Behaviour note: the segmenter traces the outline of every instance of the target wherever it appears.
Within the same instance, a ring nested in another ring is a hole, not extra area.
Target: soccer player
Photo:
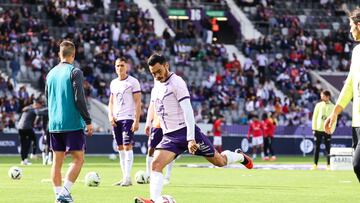
[[[360,45],[356,45],[353,50],[350,70],[344,85],[342,89],[333,111],[332,112],[329,117],[325,120],[324,127],[326,133],[330,134],[339,114],[340,114],[350,101],[353,98],[352,128],[353,146],[354,150],[353,161],[353,165],[354,171],[360,183],[360,180],[360,121],[360,76]],[[350,31],[352,36],[355,41],[360,42],[360,9],[358,8],[349,13],[350,27]]]
[[[253,159],[256,159],[257,153],[257,149],[259,148],[261,152],[261,156],[264,160],[263,142],[264,144],[263,137],[263,128],[262,124],[259,120],[257,115],[253,115],[253,120],[249,125],[248,133],[247,138],[250,139],[251,134],[252,136],[252,137]]]
[[[118,146],[121,170],[123,179],[117,183],[114,184],[117,186],[132,186],[131,175],[131,171],[134,157],[132,149],[134,132],[138,130],[139,126],[140,113],[141,109],[141,92],[139,80],[127,74],[128,68],[127,58],[118,58],[115,62],[115,70],[118,76],[118,77],[110,82],[110,95],[108,107],[108,118],[110,123],[113,127],[114,138]]]
[[[79,68],[75,68],[73,64],[75,57],[75,45],[70,41],[65,40],[61,42],[59,51],[60,63],[50,70],[46,78],[45,92],[48,103],[49,129],[50,137],[50,144],[53,151],[53,164],[51,170],[52,181],[56,198],[56,202],[61,203],[72,203],[73,200],[70,194],[71,189],[81,171],[84,161],[85,137],[84,133],[85,123],[87,130],[87,135],[92,137],[93,129],[89,113],[87,109],[83,85],[83,73]],[[64,186],[61,187],[62,182],[61,169],[65,156],[65,152],[71,153],[72,158],[72,162],[65,176]]]
[[[329,134],[324,131],[324,122],[326,118],[330,115],[334,108],[334,104],[330,101],[331,95],[329,91],[327,90],[323,90],[320,95],[321,97],[321,101],[316,104],[313,114],[312,121],[312,128],[314,136],[315,145],[314,154],[314,164],[311,169],[316,170],[317,168],[320,150],[320,145],[322,141],[322,139],[324,139],[325,147],[327,155],[327,170],[330,170],[330,155],[329,157],[330,152],[331,134],[332,134],[334,130],[336,125],[336,120],[332,127],[331,133]]]
[[[44,146],[42,150],[42,155],[43,165],[52,165],[52,152],[50,149],[50,137],[48,125],[48,109],[49,108],[45,107],[41,109],[39,109],[46,112],[46,114],[39,117],[40,120],[41,118],[42,130],[42,143]]]
[[[213,144],[216,150],[220,153],[222,152],[222,129],[221,127],[224,121],[224,116],[220,115],[219,118],[214,121],[213,128],[213,135],[214,133],[213,140]]]
[[[273,113],[271,117],[269,117],[265,112],[263,115],[263,119],[262,123],[264,135],[264,156],[265,154],[264,160],[269,160],[269,153],[272,161],[276,160],[276,155],[275,157],[274,151],[272,146],[276,127],[276,121],[272,118],[274,115]]]
[[[154,103],[150,102],[148,109],[145,131],[145,132],[148,137],[148,152],[146,158],[146,171],[147,175],[150,175],[151,167],[151,163],[153,159],[153,155],[156,147],[159,144],[163,137],[163,132],[160,126],[160,121],[159,117],[155,114],[154,109]],[[170,182],[171,171],[175,160],[167,164],[166,171],[164,180],[164,184],[169,184]]]
[[[139,197],[135,197],[135,203],[150,203],[156,201],[161,195],[163,187],[163,182],[164,178],[162,173],[162,169],[179,155],[187,150],[192,154],[203,156],[211,163],[220,167],[225,166],[232,163],[239,162],[249,169],[253,168],[253,163],[251,159],[240,151],[237,153],[226,150],[220,154],[214,148],[210,141],[200,130],[196,125],[190,100],[190,96],[185,81],[180,77],[169,71],[169,65],[164,56],[157,54],[153,54],[148,60],[149,69],[151,73],[156,80],[154,88],[153,99],[156,114],[159,116],[162,130],[165,132],[162,140],[155,150],[152,165],[152,169],[150,177],[150,199],[146,199]]]
[[[36,136],[33,129],[34,125],[34,122],[36,118],[37,114],[39,114],[39,109],[41,106],[41,104],[39,100],[35,100],[33,104],[27,106],[22,109],[22,114],[21,114],[18,126],[19,137],[21,150],[21,165],[31,165],[31,164],[28,160],[28,155],[30,147],[32,141],[35,137]]]

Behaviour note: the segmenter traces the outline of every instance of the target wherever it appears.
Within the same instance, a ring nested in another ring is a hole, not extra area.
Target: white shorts
[[[263,143],[263,136],[258,136],[260,137],[252,137],[252,144],[253,146],[262,145]]]
[[[214,136],[213,139],[213,145],[217,146],[221,146],[222,144],[222,137],[220,136]]]

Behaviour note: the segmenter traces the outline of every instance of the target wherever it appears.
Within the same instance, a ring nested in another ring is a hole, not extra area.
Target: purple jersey
[[[134,120],[135,108],[135,103],[133,98],[133,94],[136,93],[141,92],[140,85],[138,81],[138,80],[131,76],[128,76],[127,78],[123,80],[119,80],[118,78],[114,79],[110,84],[110,91],[113,97],[113,115],[116,120],[116,121],[121,120],[127,120],[129,119]]]
[[[180,77],[173,73],[172,72],[168,79],[164,82],[155,82],[155,85],[152,91],[152,97],[150,101],[154,103],[155,111],[156,115],[160,118],[161,127],[165,134],[176,131],[185,127],[186,127],[184,115],[183,111],[179,103],[185,99],[189,99],[190,97],[185,81]]]

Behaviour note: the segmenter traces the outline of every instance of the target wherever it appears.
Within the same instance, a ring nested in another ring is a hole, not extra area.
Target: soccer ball
[[[113,160],[117,160],[115,159],[117,158],[115,154],[109,154],[109,159],[113,161]]]
[[[22,170],[18,167],[14,167],[16,166],[12,167],[11,167],[8,172],[8,176],[12,179],[14,180],[18,180],[21,179],[22,175]]]
[[[176,203],[175,199],[171,196],[169,195],[163,195],[158,198],[157,199],[155,202],[156,203]]]
[[[85,179],[85,185],[89,186],[90,187],[95,187],[99,186],[100,182],[100,176],[95,172],[90,172],[86,174]]]
[[[145,184],[149,183],[150,178],[148,174],[144,171],[140,170],[141,171],[137,171],[135,175],[135,179],[138,184]]]

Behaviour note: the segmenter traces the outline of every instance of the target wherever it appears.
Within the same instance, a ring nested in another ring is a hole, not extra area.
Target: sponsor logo
[[[300,150],[304,153],[309,153],[313,150],[314,146],[312,141],[308,139],[304,139],[300,144]]]
[[[15,141],[7,140],[2,140],[4,141],[0,141],[0,147],[12,147],[16,146],[16,145]]]

